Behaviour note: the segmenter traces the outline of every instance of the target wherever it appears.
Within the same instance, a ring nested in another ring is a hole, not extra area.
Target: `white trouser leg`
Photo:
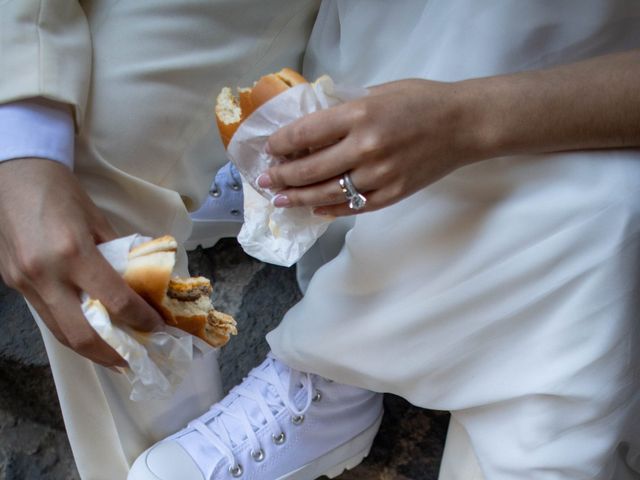
[[[468,435],[463,426],[456,419],[452,414],[448,428],[447,437],[438,479],[441,480],[484,480],[479,464]]]
[[[216,169],[226,161],[215,130],[212,110],[216,95],[223,85],[249,85],[260,74],[287,66],[298,67],[317,6],[313,1],[288,2],[277,0],[256,2],[188,0],[144,0],[133,2],[87,2],[85,7],[93,42],[92,84],[84,128],[77,140],[75,173],[96,204],[104,212],[120,236],[136,232],[148,235],[173,234],[180,242],[188,238],[191,229],[188,209],[195,209],[206,194]],[[130,464],[148,446],[178,429],[218,399],[222,394],[216,357],[212,355],[200,361],[172,399],[162,402],[130,403],[125,379],[84,359],[59,344],[34,314],[42,330],[74,456],[83,480],[125,480]],[[187,266],[183,251],[180,266]]]

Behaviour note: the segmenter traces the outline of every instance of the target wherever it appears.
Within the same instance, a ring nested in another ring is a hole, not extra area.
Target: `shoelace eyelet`
[[[238,183],[234,183],[230,185],[231,189],[235,191],[239,191],[241,189],[241,185],[237,184]]]
[[[320,390],[316,390],[315,394],[312,399],[313,402],[319,402],[322,398],[322,394]]]
[[[220,197],[221,193],[221,192],[216,186],[209,191],[209,195],[215,198],[216,198]]]
[[[230,214],[236,216],[240,215],[240,210],[236,209],[232,209],[230,212]]]
[[[232,476],[236,478],[242,476],[243,472],[242,466],[238,463],[236,463],[236,464],[229,467],[229,472]]]
[[[261,462],[265,457],[264,451],[261,448],[257,451],[251,450],[250,454],[252,458],[255,462]]]
[[[305,415],[296,415],[291,417],[291,422],[295,425],[299,425],[303,423],[305,417],[303,416]]]
[[[277,445],[279,445],[283,444],[286,440],[286,436],[284,432],[279,432],[281,433],[277,435],[273,435],[272,433],[272,438],[273,442]]]

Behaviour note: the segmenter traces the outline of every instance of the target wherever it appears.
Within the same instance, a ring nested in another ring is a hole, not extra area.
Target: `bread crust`
[[[146,254],[141,256],[130,257],[124,276],[125,280],[131,288],[153,306],[161,305],[169,284],[175,263],[175,251],[161,251]]]
[[[238,88],[238,98],[232,96],[230,88],[225,87],[218,96],[215,110],[216,114],[216,121],[222,142],[226,148],[242,122],[247,118],[258,108],[279,94],[296,85],[308,82],[305,78],[297,72],[289,68],[285,68],[278,72],[266,75],[259,79],[252,88]],[[239,120],[232,120],[225,119],[225,112],[229,112],[230,103],[239,109],[240,116]]]
[[[129,253],[129,259],[134,258],[156,252],[168,251],[177,252],[177,243],[173,236],[166,235],[143,243],[131,249]]]
[[[220,347],[227,343],[231,335],[237,333],[236,323],[233,317],[216,311],[211,304],[208,296],[211,292],[211,282],[205,277],[178,278],[172,276],[177,246],[174,237],[166,236],[146,242],[131,250],[124,278],[129,286],[159,312],[167,324],[181,329],[200,338],[215,347]],[[171,288],[179,291],[193,288],[205,290],[207,295],[202,295],[193,301],[172,299],[166,295],[171,283]],[[210,324],[209,318],[223,318],[227,321]]]

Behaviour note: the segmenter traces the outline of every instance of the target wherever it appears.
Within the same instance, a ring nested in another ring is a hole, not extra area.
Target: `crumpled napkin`
[[[314,215],[309,207],[277,208],[271,203],[275,193],[257,186],[257,178],[279,160],[265,152],[266,143],[270,135],[280,128],[305,115],[321,109],[325,109],[346,101],[367,95],[367,89],[335,85],[328,76],[323,76],[312,84],[301,84],[287,90],[271,100],[252,113],[239,127],[228,146],[227,153],[231,161],[235,164],[243,179],[244,197],[244,223],[237,239],[246,253],[262,261],[287,267],[296,263],[326,230],[333,218]]]
[[[83,314],[89,323],[102,339],[121,355],[128,363],[130,367],[119,369],[131,383],[130,400],[138,401],[169,398],[186,375],[195,357],[216,350],[202,340],[174,327],[166,326],[163,331],[139,332],[125,325],[114,325],[110,320],[108,312],[99,300],[89,298],[85,292],[81,297]],[[98,246],[99,251],[122,276],[127,268],[129,250],[151,238],[136,234],[116,239]]]

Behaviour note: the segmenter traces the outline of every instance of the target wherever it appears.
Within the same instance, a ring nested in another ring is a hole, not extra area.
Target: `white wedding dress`
[[[449,410],[466,431],[486,480],[599,479],[639,478],[632,469],[640,471],[640,381],[640,150],[606,150],[499,158],[465,167],[389,208],[358,216],[338,256],[316,272],[303,299],[267,337],[275,354],[291,366],[369,389],[399,394],[421,407]],[[365,1],[323,2],[305,59],[305,74],[309,79],[326,72],[341,84],[368,85],[414,77],[450,81],[542,68],[640,47],[640,2],[629,0],[489,0]]]

